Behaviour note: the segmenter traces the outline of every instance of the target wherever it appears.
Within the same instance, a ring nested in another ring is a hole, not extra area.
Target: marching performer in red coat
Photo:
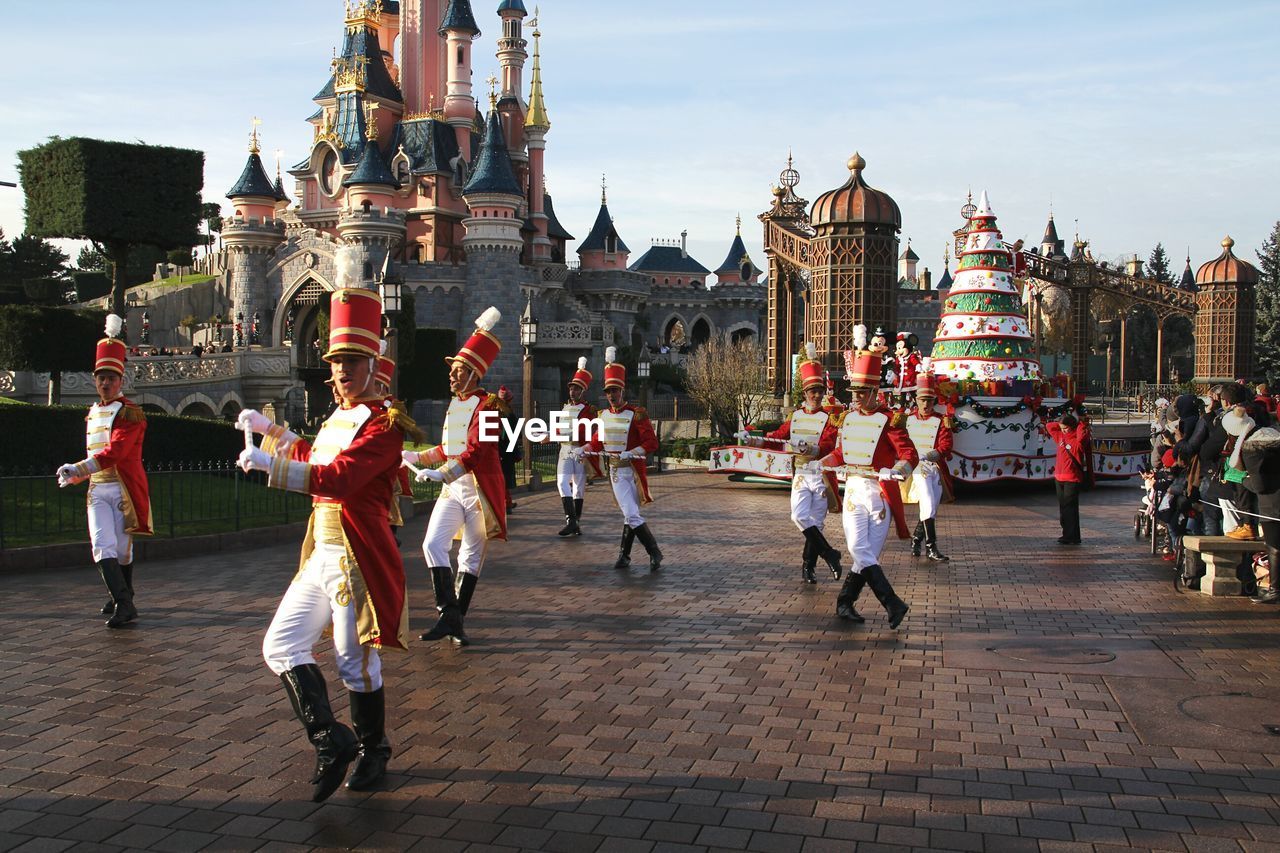
[[[374,380],[376,392],[383,397],[383,408],[389,411],[395,409],[405,420],[410,418],[404,403],[393,396],[392,387],[396,365],[395,361],[385,355],[387,341],[383,340],[382,345],[383,354],[377,360]],[[405,496],[412,496],[412,488],[407,467],[403,465],[398,469],[396,480],[394,484],[389,519],[397,545],[399,545],[398,531],[405,524],[400,505],[400,497]],[[409,437],[421,442],[426,437],[415,426],[415,433]]]
[[[507,490],[499,454],[499,442],[503,440],[498,398],[478,388],[479,382],[500,353],[500,341],[490,331],[502,318],[497,308],[490,307],[476,321],[476,330],[454,357],[448,358],[450,391],[454,395],[446,412],[441,444],[423,452],[403,451],[405,462],[430,466],[417,475],[420,481],[429,480],[445,484],[433,508],[423,546],[440,617],[433,628],[420,636],[423,641],[447,638],[460,645],[468,645],[463,622],[482,569],[488,539],[506,539]],[[450,563],[450,546],[455,537],[461,538],[456,578]]]
[[[645,409],[625,402],[626,367],[616,361],[616,347],[608,347],[606,351],[605,380],[604,385],[609,408],[600,414],[604,435],[593,436],[585,446],[585,451],[603,456],[607,463],[614,496],[623,515],[624,523],[619,556],[614,569],[624,570],[630,566],[630,553],[634,540],[639,539],[649,556],[651,572],[660,569],[663,555],[640,512],[641,506],[652,502],[646,476],[646,456],[658,451],[659,443]],[[576,448],[570,452],[580,459],[584,453],[584,448]]]
[[[87,508],[92,555],[111,597],[101,612],[111,617],[106,626],[117,629],[135,620],[132,537],[152,534],[148,482],[141,459],[146,423],[144,412],[135,404],[121,395],[127,347],[120,338],[124,322],[117,314],[106,317],[106,337],[98,342],[93,378],[100,401],[92,406],[86,419],[86,458],[78,463],[62,465],[55,474],[62,487],[89,480]]]
[[[584,446],[587,438],[579,436],[580,424],[597,418],[597,409],[583,398],[593,378],[587,367],[587,359],[583,357],[578,360],[577,370],[568,385],[568,400],[561,410],[571,424],[571,440],[561,443],[557,463],[557,488],[562,501],[566,523],[558,533],[559,536],[581,536],[580,523],[587,477],[587,464],[596,469],[595,457],[585,460],[579,455],[575,456],[572,452],[573,448]]]
[[[802,560],[802,581],[816,584],[814,572],[819,557],[825,561],[836,579],[841,577],[840,551],[832,547],[824,537],[823,528],[829,509],[838,505],[838,487],[833,477],[824,471],[817,460],[831,453],[836,445],[838,416],[834,416],[823,407],[822,400],[825,383],[823,365],[817,360],[814,343],[806,343],[806,358],[798,364],[804,401],[802,407],[792,412],[780,427],[762,438],[749,436],[745,431],[738,434],[744,443],[756,446],[791,448],[796,454],[793,460],[794,470],[790,504],[792,521],[803,534],[805,541]]]
[[[239,459],[242,469],[267,471],[268,486],[313,495],[313,510],[303,542],[299,569],[281,601],[263,641],[263,654],[269,668],[280,676],[294,708],[317,752],[312,800],[324,801],[342,782],[349,764],[359,758],[347,786],[355,791],[372,788],[382,779],[391,750],[385,731],[385,699],[379,651],[384,648],[406,649],[408,612],[403,565],[387,519],[406,433],[417,429],[404,413],[384,406],[384,398],[373,385],[378,355],[382,307],[376,291],[353,287],[332,293],[329,349],[326,354],[340,407],[325,420],[314,442],[308,442],[254,410],[242,410],[237,422],[240,428],[265,435],[261,447],[246,447]],[[331,629],[335,662],[349,696],[355,733],[334,719],[323,677],[312,650],[326,629]]]
[[[854,328],[855,349],[845,353],[849,382],[855,398],[841,422],[839,438],[835,450],[823,460],[824,466],[843,467],[846,475],[842,520],[853,563],[837,598],[837,616],[856,622],[864,621],[853,607],[864,586],[869,586],[887,612],[891,628],[898,627],[909,608],[896,594],[878,562],[892,520],[901,539],[908,536],[898,483],[910,476],[919,458],[904,425],[905,416],[882,407],[878,399],[880,356],[865,349],[866,327],[859,325]]]
[[[920,556],[922,543],[929,560],[946,563],[950,559],[938,549],[935,521],[938,505],[944,498],[952,500],[953,486],[947,464],[953,453],[953,425],[951,419],[935,409],[938,394],[936,378],[931,371],[931,358],[925,357],[922,362],[916,385],[916,407],[907,414],[907,429],[921,460],[905,487],[918,503],[920,519],[912,536],[912,556]]]

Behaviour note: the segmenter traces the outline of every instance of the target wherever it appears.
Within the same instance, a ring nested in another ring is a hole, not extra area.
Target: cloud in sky
[[[1280,30],[1269,24],[1280,12],[1277,2],[1020,4],[906,3],[872,9],[834,0],[781,4],[767,0],[653,0],[642,4],[541,0],[545,88],[553,124],[548,143],[548,178],[560,218],[572,233],[584,238],[598,209],[600,174],[608,175],[610,207],[619,231],[638,256],[652,238],[671,239],[687,228],[692,254],[712,269],[724,258],[740,212],[748,249],[762,263],[758,222],[790,148],[803,178],[797,192],[810,200],[847,179],[844,163],[855,148],[867,159],[866,180],[897,198],[906,237],[935,272],[967,190],[988,190],[1007,238],[1039,239],[1051,202],[1064,238],[1076,221],[1099,257],[1148,252],[1160,240],[1177,259],[1189,248],[1194,264],[1214,257],[1223,234],[1231,233],[1248,259],[1280,216],[1279,121],[1270,105],[1280,84]],[[325,81],[332,49],[342,38],[342,3],[337,0],[232,0],[214,5],[146,3],[130,0],[108,4],[51,0],[12,9],[6,21],[6,98],[0,102],[0,180],[16,177],[16,151],[55,135],[83,135],[194,147],[206,152],[206,198],[220,201],[243,167],[250,116],[263,117],[264,153],[284,148],[286,166],[307,154],[311,97]],[[473,56],[476,81],[495,71],[496,0],[472,0],[482,33]],[[10,237],[22,232],[21,192],[0,188],[0,225]]]

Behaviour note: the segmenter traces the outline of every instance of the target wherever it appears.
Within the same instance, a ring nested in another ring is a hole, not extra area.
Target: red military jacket
[[[1087,483],[1092,480],[1092,438],[1087,422],[1081,421],[1072,430],[1064,429],[1059,423],[1051,421],[1043,425],[1044,431],[1057,447],[1054,477],[1060,482]]]
[[[644,408],[628,403],[616,409],[612,407],[601,411],[599,416],[604,426],[603,435],[595,436],[584,446],[589,452],[615,454],[628,450],[642,449],[647,457],[659,451],[659,442]],[[647,458],[630,460],[639,488],[642,505],[652,502],[647,479]]]
[[[792,420],[797,413],[811,414],[826,413],[828,416],[811,454],[818,458],[828,455],[834,448],[837,441],[839,432],[838,427],[839,417],[821,405],[813,413],[803,407],[792,412],[782,424],[775,430],[766,434],[767,438],[788,441],[792,438]]]
[[[501,426],[501,403],[498,397],[476,388],[471,393],[452,399],[446,414],[443,443],[419,454],[420,461],[432,465],[444,463],[445,483],[450,483],[468,474],[474,477],[479,495],[487,538],[505,540],[507,536],[506,510],[507,504],[506,482],[501,469],[499,448],[506,435]],[[490,434],[498,436],[496,441],[481,440],[481,424],[487,421]]]
[[[90,491],[98,483],[118,481],[120,485],[127,534],[145,536],[153,534],[148,480],[142,463],[142,448],[147,425],[144,410],[122,395],[108,404],[93,404],[86,418],[86,445],[89,456],[97,462],[100,470],[90,476]]]
[[[361,645],[407,649],[408,608],[403,563],[387,520],[399,471],[405,434],[397,413],[383,407],[381,397],[352,403],[346,401],[327,419],[314,444],[278,428],[269,431],[262,444],[263,450],[272,455],[287,447],[287,456],[275,464],[269,475],[269,485],[313,495],[315,506],[338,504],[343,534],[355,563],[350,568],[352,583],[351,595],[357,609],[357,628]],[[314,511],[301,552],[300,571],[314,548]]]
[[[829,465],[864,464],[870,469],[868,473],[873,474],[883,468],[906,467],[906,475],[919,464],[919,456],[906,428],[904,415],[879,405],[872,411],[864,411],[855,404],[847,412],[841,421],[841,439],[830,456],[825,460]],[[864,463],[845,458],[845,429],[854,426],[853,420],[874,418],[882,422],[870,459]],[[885,502],[892,513],[899,538],[906,539],[911,536],[905,520],[905,514],[900,487],[896,481],[879,481],[879,487]]]
[[[954,484],[948,464],[953,454],[953,431],[951,419],[935,409],[931,415],[922,416],[917,408],[911,408],[907,414],[906,426],[919,455],[931,449],[936,450],[940,456],[939,466],[945,500],[954,501]]]

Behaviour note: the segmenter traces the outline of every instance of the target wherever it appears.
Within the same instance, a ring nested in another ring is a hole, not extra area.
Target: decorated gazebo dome
[[[813,226],[860,223],[891,226],[896,232],[901,229],[901,214],[898,205],[887,193],[869,186],[861,176],[867,162],[856,151],[847,164],[852,176],[843,186],[820,195],[812,206],[810,221]]]
[[[1195,280],[1198,285],[1229,283],[1251,285],[1255,285],[1258,280],[1258,271],[1254,266],[1236,257],[1233,253],[1234,240],[1229,235],[1222,240],[1223,252],[1219,257],[1202,265],[1197,272]]]

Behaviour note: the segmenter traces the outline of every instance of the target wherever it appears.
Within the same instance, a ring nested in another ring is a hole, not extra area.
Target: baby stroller
[[[1157,514],[1162,507],[1168,508],[1168,490],[1173,478],[1158,472],[1153,479],[1144,478],[1144,496],[1142,502],[1134,515],[1134,539],[1148,539],[1151,556],[1155,556],[1170,547],[1167,527],[1160,523]]]

